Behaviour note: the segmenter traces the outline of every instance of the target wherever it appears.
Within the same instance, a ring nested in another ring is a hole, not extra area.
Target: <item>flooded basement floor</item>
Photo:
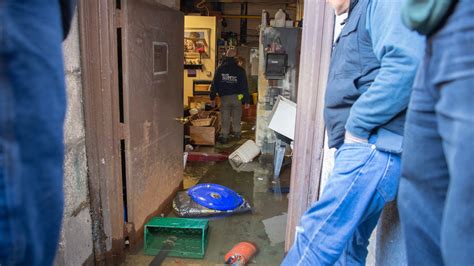
[[[284,255],[284,244],[286,221],[286,216],[288,205],[287,194],[273,193],[276,183],[273,179],[273,158],[260,156],[251,163],[243,165],[237,168],[233,168],[229,161],[217,162],[188,162],[185,170],[184,187],[186,189],[198,183],[213,183],[223,185],[234,190],[244,197],[251,205],[254,211],[222,218],[209,218],[209,241],[204,259],[166,258],[162,265],[222,265],[224,261],[224,255],[236,244],[242,241],[249,241],[255,243],[259,250],[256,256],[251,260],[250,264],[259,265],[279,265]],[[252,122],[244,122],[242,132],[243,138],[239,141],[231,141],[225,145],[217,145],[213,147],[196,147],[195,151],[202,152],[224,152],[231,153],[247,140],[255,136]],[[143,255],[143,250],[135,254],[128,254],[124,265],[149,265],[153,257]],[[284,163],[280,177],[280,186],[282,192],[289,186],[290,166]],[[175,216],[172,212],[169,216]]]

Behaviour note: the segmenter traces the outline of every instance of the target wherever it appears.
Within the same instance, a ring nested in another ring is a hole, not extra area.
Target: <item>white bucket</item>
[[[233,162],[242,163],[246,163],[250,162],[260,153],[260,149],[259,148],[253,140],[247,140],[246,142],[231,154],[229,155],[229,159],[235,161]]]

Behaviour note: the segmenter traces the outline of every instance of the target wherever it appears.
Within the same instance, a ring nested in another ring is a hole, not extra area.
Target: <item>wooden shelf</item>
[[[203,65],[201,64],[185,64],[184,67],[184,69],[202,69],[203,67]]]

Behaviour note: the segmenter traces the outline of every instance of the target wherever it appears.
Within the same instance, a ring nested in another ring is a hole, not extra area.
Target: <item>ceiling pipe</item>
[[[218,15],[223,18],[234,19],[261,19],[261,16],[255,15]]]

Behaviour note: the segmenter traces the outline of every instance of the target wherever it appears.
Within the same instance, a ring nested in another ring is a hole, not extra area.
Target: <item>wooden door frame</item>
[[[86,130],[86,142],[89,186],[92,218],[95,261],[113,264],[122,260],[124,253],[124,235],[122,193],[119,162],[120,152],[119,140],[123,130],[119,122],[118,106],[117,73],[116,28],[120,21],[120,11],[115,9],[115,0],[97,1],[79,1],[79,16],[84,107]],[[285,251],[289,249],[293,243],[295,230],[301,216],[318,197],[324,150],[324,137],[323,104],[333,38],[334,18],[333,10],[323,1],[308,1],[305,5],[303,35],[300,67],[294,162],[292,167],[291,186],[286,233]]]
[[[324,1],[305,1],[304,14],[304,19],[298,89],[296,127],[295,132],[295,147],[293,155],[287,225],[286,230],[285,252],[290,249],[294,241],[295,230],[303,213],[318,199],[319,195],[324,149],[325,128],[323,116],[324,97],[328,77],[330,57],[332,49],[334,25],[334,10]]]
[[[120,158],[120,135],[122,131],[119,121],[118,94],[117,55],[116,29],[120,16],[120,10],[115,9],[116,0],[86,0],[78,2],[83,90],[84,110],[88,175],[89,190],[93,235],[94,262],[116,265],[124,259],[124,231],[122,197],[122,188]]]

